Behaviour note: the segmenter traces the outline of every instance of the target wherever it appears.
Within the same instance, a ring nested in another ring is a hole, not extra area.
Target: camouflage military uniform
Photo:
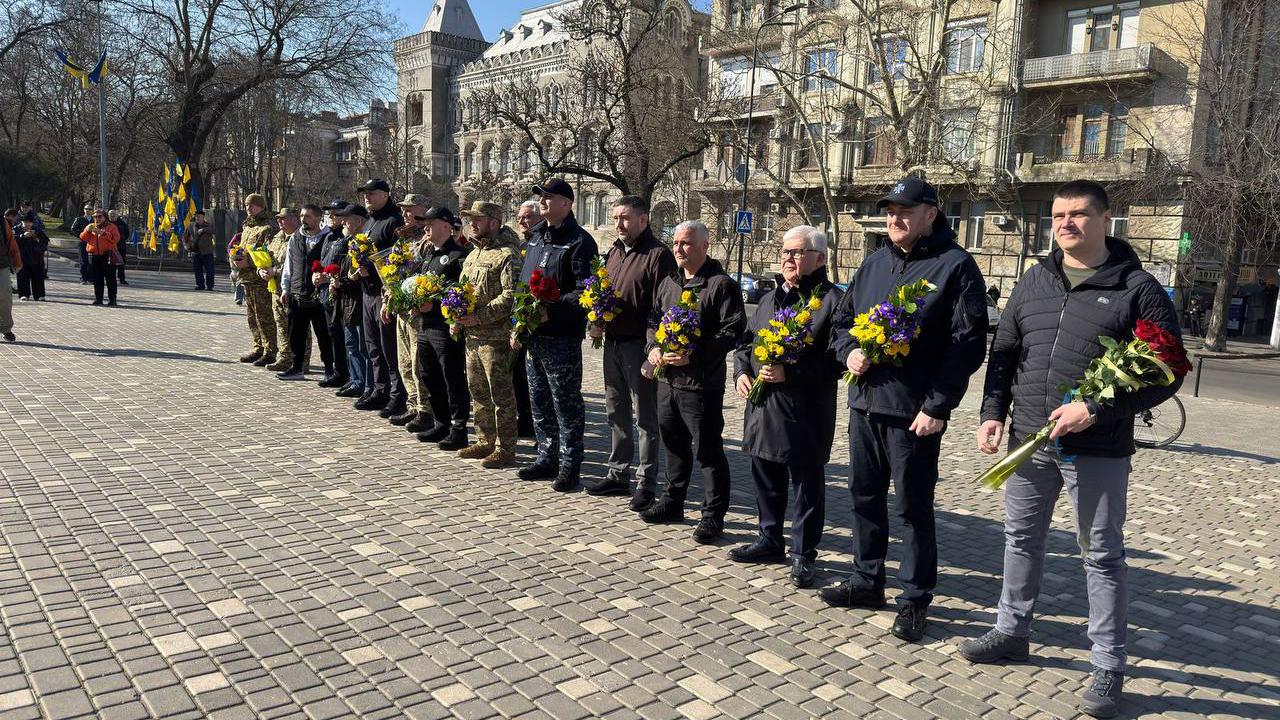
[[[421,319],[417,313],[407,316],[397,315],[394,320],[396,327],[396,347],[398,363],[398,371],[406,391],[406,411],[430,414],[429,394],[424,379],[424,370],[418,350]],[[423,232],[421,228],[408,228],[402,227],[397,229],[397,233],[411,241],[421,238]],[[415,262],[421,262],[420,243],[415,243]],[[389,295],[389,289],[384,286],[384,308]]]
[[[277,361],[268,369],[277,370],[286,370],[293,365],[293,354],[289,345],[289,319],[288,306],[280,301],[279,293],[271,297],[270,303],[277,332],[277,345],[279,349],[277,355]],[[273,267],[277,280],[282,272],[290,236],[282,230],[273,236],[267,246],[274,258]]]
[[[494,239],[473,241],[476,247],[463,262],[461,277],[471,282],[477,290],[476,325],[466,327],[466,360],[468,383],[472,400],[472,412],[477,432],[477,444],[492,446],[497,451],[515,451],[518,425],[515,397],[510,368],[512,353],[509,343],[513,295],[521,264],[519,241],[513,230],[503,226]]]
[[[245,302],[246,314],[254,345],[255,351],[261,351],[265,357],[274,358],[277,354],[278,348],[276,323],[271,308],[273,301],[267,289],[267,282],[259,277],[251,261],[248,266],[242,269],[239,274],[239,280],[245,291]],[[241,247],[247,251],[257,245],[266,244],[274,231],[269,219],[270,215],[265,210],[258,215],[246,218],[241,231]]]

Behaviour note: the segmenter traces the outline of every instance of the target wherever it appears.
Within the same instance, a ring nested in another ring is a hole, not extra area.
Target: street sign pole
[[[108,210],[110,206],[107,170],[107,150],[105,132],[105,93],[104,89],[107,72],[100,72],[97,85],[98,95],[99,142],[100,146],[99,160],[100,168],[100,202],[103,210]],[[103,46],[102,26],[105,22],[102,7],[102,1],[98,0],[98,35],[97,39],[98,57],[102,58]]]

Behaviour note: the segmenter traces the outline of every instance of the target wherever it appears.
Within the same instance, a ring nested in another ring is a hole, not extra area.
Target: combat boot
[[[475,443],[458,451],[458,457],[465,459],[481,459],[486,458],[494,452],[494,446],[480,442]]]
[[[254,350],[240,357],[238,362],[245,363],[253,363],[263,356],[263,351],[260,349],[254,349]]]
[[[513,466],[515,457],[514,452],[508,449],[497,449],[481,461],[481,466],[487,468],[503,468]]]
[[[265,352],[257,360],[252,363],[254,366],[261,367],[266,367],[276,363],[276,354]]]

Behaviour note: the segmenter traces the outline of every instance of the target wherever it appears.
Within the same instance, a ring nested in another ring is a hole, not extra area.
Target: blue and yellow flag
[[[102,79],[108,72],[108,65],[105,50],[101,55],[94,69],[87,74],[87,82],[95,84],[100,83]]]
[[[73,61],[62,51],[55,49],[55,54],[62,64],[65,70],[73,77],[80,81],[83,87],[87,88],[89,84],[89,73],[84,67]]]

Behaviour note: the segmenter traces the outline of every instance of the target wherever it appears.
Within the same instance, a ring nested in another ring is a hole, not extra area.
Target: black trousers
[[[17,279],[18,295],[22,297],[41,298],[45,296],[45,268],[41,265],[28,265],[24,264],[23,268],[17,271]]]
[[[790,463],[779,463],[752,456],[752,475],[756,490],[760,534],[780,548],[784,547],[782,529],[787,506],[789,483],[796,487],[791,530],[791,555],[809,560],[816,559],[818,545],[821,539],[825,514],[825,464],[794,460]]]
[[[686,498],[695,458],[702,472],[704,499],[701,513],[705,517],[723,520],[729,506],[730,470],[723,446],[723,385],[707,390],[674,389],[667,381],[659,380],[657,392],[659,431],[666,454],[666,495],[677,502]]]
[[[340,316],[335,323],[331,309],[325,307],[323,311],[325,315],[325,320],[331,343],[333,363],[333,375],[345,381],[349,379],[345,336]]]
[[[92,280],[94,287],[95,301],[100,303],[103,299],[104,293],[104,283],[107,291],[107,297],[110,302],[115,302],[117,298],[117,277],[115,269],[109,262],[110,254],[95,254],[90,259],[90,267]]]
[[[470,417],[471,401],[467,380],[465,345],[462,340],[453,338],[447,329],[429,328],[419,332],[417,351],[428,393],[431,412],[437,422],[449,422],[453,427],[462,428],[466,426]]]
[[[849,484],[853,503],[855,572],[851,580],[865,587],[883,588],[885,584],[885,563],[889,539],[888,490],[892,480],[895,494],[895,512],[904,524],[903,553],[897,578],[904,589],[899,601],[927,605],[932,599],[932,591],[937,581],[937,549],[933,501],[937,477],[942,432],[921,438],[909,430],[910,420],[878,415],[868,415],[855,410],[850,413],[850,451]]]
[[[320,355],[327,375],[332,372],[333,364],[332,340],[325,317],[324,308],[319,302],[302,304],[290,296],[289,333],[289,343],[294,365],[288,371],[293,372],[305,371],[304,363],[309,343],[308,326],[314,332],[320,351]]]
[[[407,397],[398,370],[398,357],[396,351],[396,334],[394,322],[385,324],[381,322],[382,295],[371,295],[364,292],[362,299],[363,331],[365,335],[367,352],[372,369],[373,394],[378,397],[385,397],[389,401],[403,402]]]
[[[533,434],[533,425],[526,364],[527,350],[523,347],[513,353],[512,368],[512,383],[516,401],[518,427],[522,434]]]

